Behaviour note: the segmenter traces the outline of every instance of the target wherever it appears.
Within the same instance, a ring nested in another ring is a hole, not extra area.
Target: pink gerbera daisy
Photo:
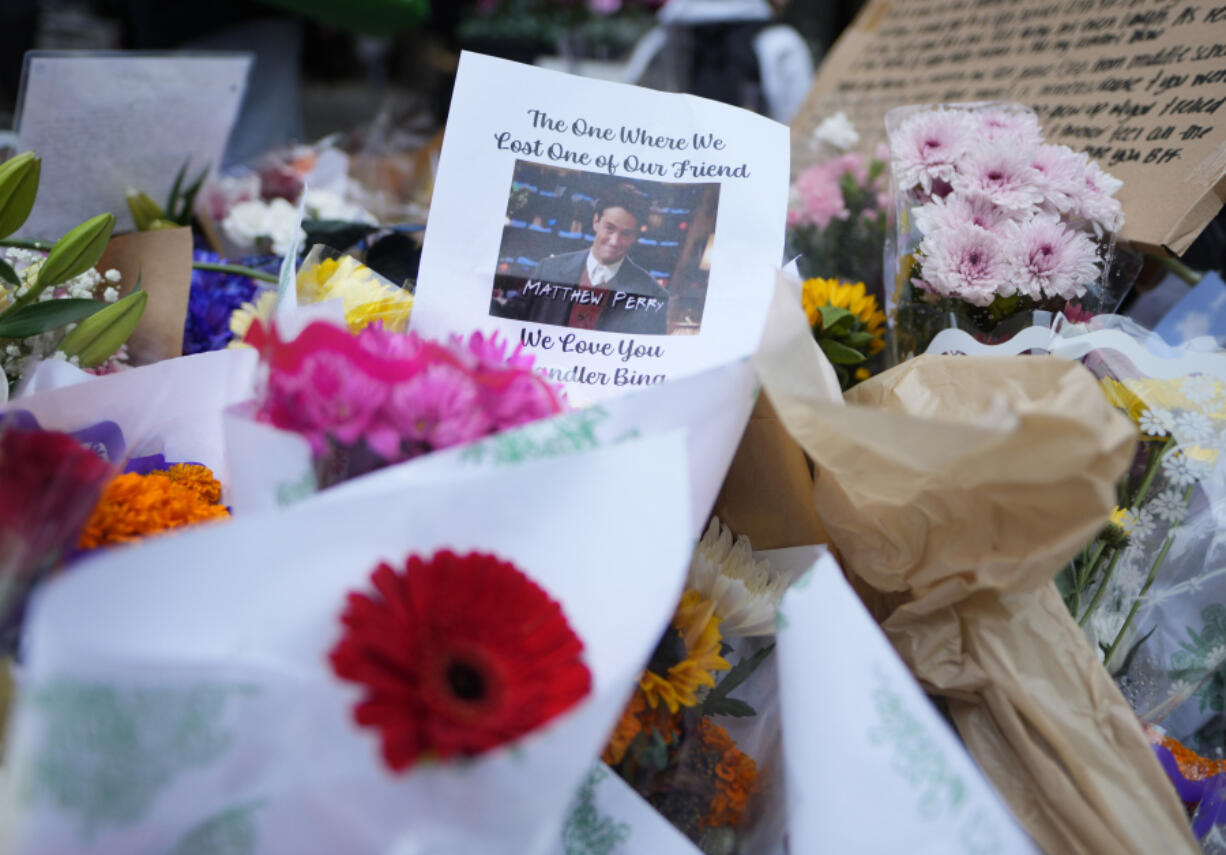
[[[389,396],[384,412],[392,427],[408,441],[425,443],[430,449],[439,449],[473,441],[488,434],[493,426],[482,401],[480,387],[465,371],[443,364],[431,364],[413,377],[394,386]]]
[[[1008,273],[1012,286],[1022,293],[1036,300],[1046,297],[1058,297],[1069,300],[1082,296],[1091,282],[1100,274],[1096,244],[1086,233],[1066,227],[1055,215],[1041,214],[1023,223],[1010,224],[1005,234],[1008,248]]]
[[[892,167],[898,186],[904,190],[911,190],[917,187],[927,194],[932,192],[934,180],[951,184],[955,173],[955,166],[965,153],[974,135],[974,121],[965,111],[936,109],[916,113],[906,118],[890,137]]]

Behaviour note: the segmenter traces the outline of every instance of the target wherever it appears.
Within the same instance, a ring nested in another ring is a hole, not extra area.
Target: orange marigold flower
[[[736,827],[741,823],[748,798],[756,781],[757,771],[754,761],[738,749],[725,730],[703,717],[698,724],[697,732],[704,752],[710,752],[716,760],[714,771],[714,791],[706,812],[699,822],[699,830],[727,826]]]
[[[109,483],[86,525],[79,542],[80,549],[92,549],[108,545],[135,541],[153,534],[210,520],[230,517],[229,511],[225,506],[206,500],[205,495],[211,493],[202,476],[185,476],[187,481],[178,481],[166,472],[155,472],[145,475],[130,473],[118,476]]]
[[[220,504],[222,491],[221,485],[208,467],[197,464],[180,463],[172,466],[163,472],[159,472],[154,474],[164,474],[174,482],[187,487],[195,491],[202,501],[212,504]]]
[[[678,722],[681,715],[669,713],[666,706],[661,705],[653,709],[648,704],[646,696],[640,688],[636,688],[602,755],[602,760],[613,767],[620,763],[629,747],[640,733],[658,734],[666,744],[673,742],[678,734]]]

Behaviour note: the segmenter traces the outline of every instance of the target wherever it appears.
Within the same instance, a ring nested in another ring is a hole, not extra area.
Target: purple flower
[[[1122,181],[1103,171],[1095,161],[1087,159],[1082,176],[1081,192],[1074,197],[1074,203],[1070,213],[1087,221],[1098,235],[1119,231],[1124,222],[1122,204],[1112,196],[1123,186]]]
[[[999,236],[975,226],[968,226],[958,230],[937,231],[927,237],[921,245],[924,282],[914,282],[920,287],[925,287],[941,296],[957,298],[977,306],[987,307],[997,295],[1008,296],[1015,292],[1008,284],[1005,251]]]
[[[999,142],[983,142],[973,147],[961,164],[953,182],[954,190],[959,194],[987,196],[996,206],[1011,212],[1026,213],[1038,206],[1043,199],[1039,176],[1033,165],[1033,153],[1031,149]]]
[[[975,124],[970,115],[964,111],[936,109],[913,114],[903,121],[898,129],[889,137],[893,172],[899,187],[907,191],[919,187],[925,194],[932,193],[934,181],[953,182],[955,166],[965,153],[974,136]]]
[[[1074,151],[1067,146],[1043,144],[1035,149],[1032,158],[1032,165],[1037,174],[1037,182],[1043,196],[1045,206],[1059,213],[1066,213],[1072,209],[1083,192],[1085,171],[1087,162],[1086,155]]]
[[[183,341],[183,354],[188,355],[225,348],[233,338],[229,325],[231,314],[244,303],[253,302],[259,287],[255,281],[245,276],[193,269]],[[194,250],[192,259],[197,262],[225,263],[219,255],[203,250]],[[257,269],[266,269],[278,260],[257,259],[243,263]]]
[[[1005,239],[1008,250],[1008,275],[1014,288],[1027,296],[1037,300],[1047,297],[1058,297],[1068,300],[1078,298],[1086,292],[1088,284],[1099,276],[1099,268],[1096,244],[1087,234],[1064,225],[1056,215],[1040,214],[1023,223],[1013,223],[1006,226]]]

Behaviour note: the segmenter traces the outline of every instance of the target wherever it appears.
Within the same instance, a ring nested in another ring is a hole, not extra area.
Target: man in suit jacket
[[[668,292],[657,284],[648,272],[627,257],[647,220],[649,208],[643,195],[629,185],[622,185],[603,195],[596,205],[593,223],[595,239],[590,249],[553,256],[541,262],[523,288],[526,307],[520,316],[528,321],[620,333],[667,334]]]

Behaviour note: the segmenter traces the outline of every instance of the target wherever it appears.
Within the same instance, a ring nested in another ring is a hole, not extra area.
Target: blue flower
[[[244,303],[253,301],[261,288],[259,283],[249,277],[213,271],[193,270],[183,342],[183,354],[187,355],[226,348],[233,337],[229,327],[230,315]],[[276,258],[261,257],[241,260],[242,265],[274,273],[281,261]],[[198,249],[193,252],[194,262],[226,263],[214,253]]]

